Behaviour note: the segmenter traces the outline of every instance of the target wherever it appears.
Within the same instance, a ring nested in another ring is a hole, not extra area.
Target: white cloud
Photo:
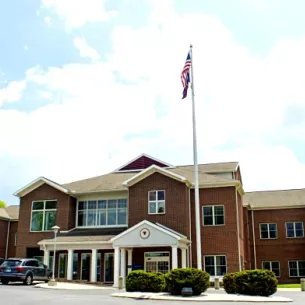
[[[44,18],[45,23],[49,26],[51,25],[52,21],[51,17],[47,16],[45,17]]]
[[[92,59],[92,60],[96,60],[100,59],[100,56],[98,52],[92,47],[88,45],[85,39],[77,37],[75,37],[73,41],[74,42],[74,46],[78,49],[81,57],[88,57]]]
[[[103,21],[107,21],[113,18],[117,15],[117,12],[111,11],[106,10],[105,5],[106,0],[44,0],[40,0],[43,6],[49,9],[54,9],[57,14],[64,19],[66,25],[68,29],[79,28],[83,27],[87,23],[91,23]]]
[[[0,89],[0,106],[5,102],[14,102],[20,100],[21,97],[23,92],[26,87],[26,81],[12,81],[5,87],[7,88]]]
[[[291,131],[304,139],[305,125],[293,126],[293,130],[287,130],[283,124],[287,107],[296,104],[302,104],[305,98],[305,76],[303,72],[305,68],[305,38],[283,41],[274,47],[264,59],[253,55],[244,47],[236,43],[232,35],[217,18],[200,13],[177,15],[171,8],[171,1],[160,3],[151,0],[152,12],[147,26],[139,29],[124,26],[116,27],[111,36],[113,51],[105,61],[97,60],[90,64],[72,64],[44,69],[35,66],[27,71],[25,79],[54,96],[59,94],[61,102],[48,105],[26,114],[18,111],[0,111],[0,139],[0,158],[13,158],[24,161],[22,174],[14,184],[17,188],[40,175],[44,175],[59,182],[63,182],[101,174],[116,168],[144,151],[172,164],[192,164],[192,144],[191,99],[181,100],[182,87],[180,81],[180,74],[191,42],[194,46],[194,64],[196,97],[198,150],[199,162],[210,162],[236,160],[241,162],[245,189],[300,187],[305,173],[305,167],[285,144],[273,145],[271,141],[274,137],[287,136]],[[95,56],[85,51],[82,56]]]

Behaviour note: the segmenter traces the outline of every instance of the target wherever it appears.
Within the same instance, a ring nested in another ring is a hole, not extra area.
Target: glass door
[[[97,281],[101,281],[101,253],[97,253],[97,268],[96,272],[97,276]]]
[[[82,253],[81,256],[81,280],[85,280],[90,281],[90,277],[91,259],[91,253]]]
[[[104,281],[105,283],[109,283],[113,282],[114,278],[114,253],[105,253],[104,256]]]
[[[67,276],[67,253],[60,253],[59,256],[58,273],[58,277],[61,278],[66,278]]]

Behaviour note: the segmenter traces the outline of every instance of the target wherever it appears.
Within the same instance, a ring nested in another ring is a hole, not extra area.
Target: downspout
[[[236,213],[237,229],[237,234],[238,250],[239,266],[239,271],[243,270],[242,269],[241,262],[240,243],[240,225],[239,212],[238,197],[237,192],[237,188],[235,188],[236,206]]]
[[[252,227],[253,241],[253,245],[254,261],[254,269],[257,269],[257,265],[256,252],[256,246],[255,235],[254,220],[254,213],[253,209],[251,209],[252,223]]]
[[[8,251],[9,243],[10,227],[11,221],[9,218],[8,222],[7,235],[6,245],[5,258],[6,260],[8,257]]]
[[[189,241],[190,239],[189,252],[189,267],[192,267],[192,234],[191,227],[192,229],[191,222],[191,201],[190,190],[190,186],[189,189],[189,224],[190,236]]]

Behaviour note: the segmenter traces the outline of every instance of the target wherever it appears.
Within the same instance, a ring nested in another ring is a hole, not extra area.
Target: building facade
[[[117,287],[119,276],[123,276],[123,283],[127,274],[132,270],[141,269],[153,272],[167,272],[171,269],[179,267],[197,267],[193,166],[174,166],[144,154],[108,174],[67,184],[59,184],[44,177],[40,177],[15,193],[20,199],[20,206],[16,252],[16,257],[35,257],[41,260],[47,265],[52,266],[53,259],[54,239],[53,226],[57,225],[61,228],[56,240],[55,275],[61,279],[109,283]],[[202,263],[204,270],[210,273],[212,281],[215,276],[221,277],[226,273],[245,269],[266,268],[275,272],[281,282],[293,282],[305,275],[304,234],[303,220],[305,213],[305,191],[301,190],[294,196],[290,195],[295,191],[271,192],[244,193],[239,163],[234,162],[199,165],[199,173]]]

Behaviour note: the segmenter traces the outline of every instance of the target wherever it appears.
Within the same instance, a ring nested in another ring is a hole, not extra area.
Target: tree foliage
[[[0,208],[5,208],[7,205],[4,201],[0,200]]]

